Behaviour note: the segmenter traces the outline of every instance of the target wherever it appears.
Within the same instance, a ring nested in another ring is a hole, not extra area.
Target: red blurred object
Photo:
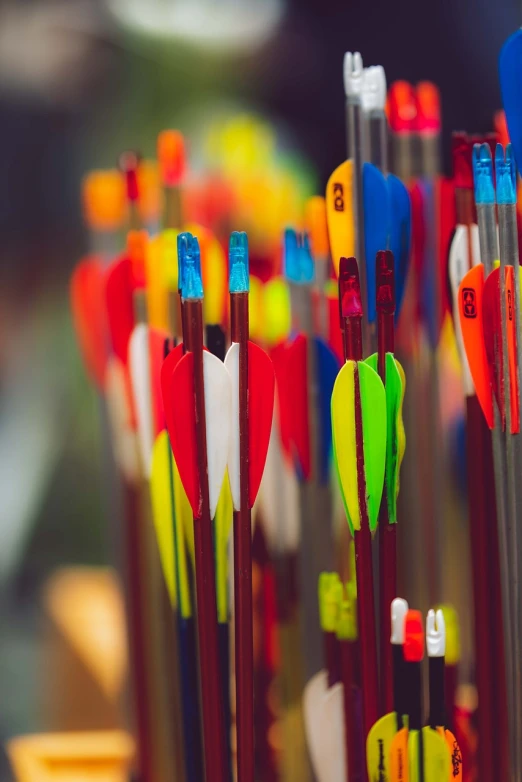
[[[291,425],[290,434],[295,456],[299,465],[301,477],[305,480],[309,478],[311,471],[310,439],[308,409],[308,386],[307,361],[308,339],[300,333],[294,340],[287,349],[286,357],[288,370],[286,378],[290,384],[287,392]]]
[[[416,92],[417,124],[417,129],[421,134],[432,135],[440,133],[441,129],[440,93],[435,84],[426,81],[417,83]]]
[[[181,132],[176,130],[165,130],[159,134],[157,142],[157,156],[160,169],[161,180],[164,186],[171,187],[175,187],[179,185],[185,173],[186,163],[185,147],[184,138]]]
[[[129,231],[127,238],[127,250],[131,264],[134,289],[139,289],[144,290],[146,286],[146,278],[145,265],[146,251],[149,237],[147,231]]]
[[[249,417],[249,480],[249,503],[252,508],[258,492],[264,469],[271,431],[275,382],[275,377],[273,365],[269,357],[265,351],[253,342],[249,341],[248,346],[248,404],[250,412]]]
[[[504,146],[510,142],[509,134],[507,125],[506,116],[504,111],[500,110],[495,113],[494,118],[494,127],[497,134],[499,143],[503,144]]]
[[[92,379],[101,391],[104,387],[105,373],[108,357],[109,338],[106,321],[104,296],[105,292],[105,277],[102,262],[96,256],[82,260],[75,268],[71,277],[70,290],[71,307],[75,329],[86,367]]]
[[[410,609],[407,613],[405,619],[405,637],[403,649],[404,657],[405,661],[410,662],[418,662],[422,661],[424,654],[424,639],[423,618],[421,612],[416,610]]]
[[[393,132],[398,133],[405,133],[414,132],[417,127],[417,103],[415,91],[412,85],[405,81],[396,81],[390,87],[388,93],[386,109],[389,123]]]
[[[138,171],[141,161],[141,156],[135,151],[128,150],[122,153],[119,160],[119,166],[125,178],[127,198],[129,202],[137,202],[139,198]]]
[[[455,188],[473,189],[473,176],[472,159],[473,139],[463,132],[457,132],[452,134],[452,150],[453,172],[454,184]]]
[[[126,367],[128,363],[128,344],[134,325],[134,312],[133,301],[134,283],[131,259],[127,254],[113,262],[106,271],[105,297],[106,301],[108,324],[113,351],[116,356]]]

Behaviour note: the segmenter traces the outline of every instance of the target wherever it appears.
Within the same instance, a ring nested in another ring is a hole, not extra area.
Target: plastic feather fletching
[[[408,190],[402,181],[394,175],[390,174],[387,178],[387,182],[390,200],[390,227],[389,248],[393,254],[395,263],[395,277],[396,307],[395,320],[399,317],[404,296],[410,263],[412,232],[412,213],[410,196]]]
[[[363,168],[364,237],[366,263],[367,302],[365,307],[370,324],[376,321],[376,292],[375,259],[378,252],[388,249],[391,229],[391,209],[390,196],[386,178],[378,168],[370,163],[364,163]]]
[[[108,358],[108,337],[105,313],[105,282],[103,266],[97,258],[87,258],[79,263],[75,268],[71,277],[70,288],[71,307],[76,334],[87,370],[99,389],[103,389]]]
[[[484,270],[483,265],[478,265],[469,271],[463,278],[458,290],[458,308],[463,341],[470,370],[477,396],[489,427],[493,429],[493,410],[492,391],[483,333],[483,310]]]
[[[490,383],[500,412],[503,431],[506,425],[506,402],[503,371],[504,353],[502,334],[502,325],[500,297],[500,269],[497,265],[484,282],[482,302],[482,323],[483,331],[482,336],[484,344]]]
[[[397,732],[397,716],[394,711],[383,716],[373,725],[368,734],[366,741],[366,755],[368,774],[368,780],[391,779],[390,768],[390,750],[392,742]]]
[[[171,452],[168,434],[165,430],[157,436],[153,447],[151,473],[151,495],[154,524],[162,568],[172,606],[178,608],[182,617],[187,618],[192,614],[182,520],[177,513],[174,500],[177,488],[174,481],[174,460]]]
[[[285,404],[281,409],[281,414],[285,413],[289,416],[291,450],[298,467],[299,477],[303,480],[307,480],[311,473],[311,463],[308,394],[308,339],[300,333],[287,348],[285,358],[287,363],[284,375],[284,381],[283,397],[286,397]]]
[[[140,448],[142,466],[145,476],[149,478],[150,474],[154,441],[154,427],[152,401],[149,344],[149,329],[147,325],[139,323],[134,329],[129,340],[129,371],[133,392],[137,422],[138,440]]]
[[[450,248],[448,263],[448,270],[453,302],[454,322],[455,335],[459,352],[462,367],[464,391],[467,396],[474,394],[474,387],[464,346],[459,314],[459,301],[458,292],[460,284],[469,267],[469,252],[468,227],[464,225],[457,225]]]
[[[506,41],[501,51],[499,59],[499,71],[502,97],[510,139],[514,149],[517,165],[520,171],[522,164],[522,114],[520,108],[522,104],[522,30],[519,29]]]
[[[167,369],[162,377],[162,390],[167,423],[173,451],[180,476],[195,517],[199,518],[201,514],[201,491],[196,438],[194,375],[194,355],[188,351],[175,365],[171,372]],[[207,467],[210,511],[212,518],[215,513],[225,473],[228,455],[230,434],[232,430],[231,415],[232,404],[230,375],[222,362],[209,352],[203,351],[203,367],[205,394]]]
[[[410,731],[408,739],[409,782],[437,782],[450,779],[450,755],[445,741],[440,734],[429,727],[423,727],[422,732],[422,745],[424,764],[424,772],[421,778],[420,773],[420,764],[419,760],[420,748],[420,731]]]
[[[355,372],[359,377],[360,399],[362,413],[363,444],[367,510],[370,528],[372,532],[376,527],[383,488],[385,468],[387,427],[386,418],[386,398],[383,384],[378,374],[369,366],[363,362],[348,361],[341,369],[337,377],[332,396],[332,422],[335,463],[349,524],[352,531],[361,529],[361,510],[359,506],[357,463],[357,453],[355,411]]]
[[[248,410],[249,432],[249,507],[253,506],[260,486],[267,454],[273,417],[275,386],[275,374],[271,359],[260,347],[249,341],[248,346]],[[232,419],[233,423],[228,463],[231,492],[235,510],[240,510],[240,470],[239,447],[239,344],[233,342],[225,358],[225,365],[229,372],[232,384]]]
[[[347,160],[338,167],[329,178],[326,189],[326,202],[329,240],[333,265],[337,276],[339,272],[340,257],[352,257],[355,252],[355,239],[353,209],[353,165],[351,160]]]
[[[405,449],[405,433],[402,415],[402,408],[405,390],[403,382],[404,373],[399,370],[398,363],[392,353],[386,353],[386,380],[385,385],[387,416],[386,465],[386,480],[388,515],[390,523],[397,523],[397,498],[399,487],[399,472]],[[374,371],[378,372],[378,357],[377,353],[369,357],[365,361]]]
[[[128,344],[134,325],[133,292],[133,276],[131,262],[129,256],[125,256],[113,262],[106,272],[106,280],[105,291],[108,323],[113,352],[123,364],[127,366],[128,354]]]

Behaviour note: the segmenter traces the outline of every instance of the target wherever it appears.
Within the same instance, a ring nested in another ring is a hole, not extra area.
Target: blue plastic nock
[[[495,191],[493,175],[493,165],[490,146],[486,143],[474,145],[472,155],[475,197],[475,203],[478,205],[495,205]]]
[[[234,231],[230,236],[229,247],[229,293],[249,293],[249,267],[248,238],[246,233]]]
[[[501,144],[497,144],[495,156],[495,161],[497,192],[497,204],[502,205],[512,205],[516,204],[516,170],[514,156],[512,150],[512,145],[508,144],[504,153],[504,149]]]
[[[180,285],[182,299],[203,299],[203,290],[201,273],[200,252],[198,239],[186,231],[178,236],[178,258],[179,278],[178,285]]]
[[[299,268],[298,245],[298,241],[296,232],[294,229],[286,228],[284,235],[284,270],[285,276],[289,282],[298,283],[299,281]]]

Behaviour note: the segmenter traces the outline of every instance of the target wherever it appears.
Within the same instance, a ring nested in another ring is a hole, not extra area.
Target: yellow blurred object
[[[327,257],[330,250],[326,206],[326,200],[321,196],[313,196],[306,201],[305,208],[305,228],[309,236],[312,252],[315,259]]]
[[[163,196],[158,165],[156,161],[144,160],[140,162],[137,175],[138,181],[139,209],[140,216],[144,224],[149,225],[154,225],[159,222],[163,207]]]
[[[114,573],[108,569],[77,567],[60,569],[49,579],[44,592],[44,610],[51,621],[50,629],[55,631],[48,636],[46,647],[49,675],[45,677],[47,714],[47,723],[58,729],[85,730],[99,727],[114,728],[121,725],[120,705],[128,667],[124,605],[119,583]]]
[[[84,177],[83,184],[83,198],[84,216],[87,224],[93,230],[103,232],[117,231],[121,228],[125,220],[127,211],[125,185],[124,179],[118,170],[97,170],[91,172]]]
[[[443,612],[446,629],[446,650],[445,659],[447,665],[456,665],[460,660],[461,655],[460,638],[460,632],[458,615],[454,607],[448,604],[438,606]]]
[[[148,243],[145,261],[146,289],[148,322],[151,327],[163,330],[169,331],[169,292],[166,281],[167,277],[166,273],[165,250],[166,241],[163,234],[159,234],[151,239]]]
[[[57,733],[31,735],[11,739],[7,744],[7,751],[17,782],[127,782],[129,776],[134,755],[134,742],[127,733],[120,731],[101,731],[99,732]]]
[[[334,171],[328,181],[326,191],[326,202],[329,238],[332,258],[336,276],[339,274],[340,257],[353,257],[355,253],[355,238],[353,204],[353,165],[351,160],[347,160]]]
[[[285,339],[290,332],[291,324],[290,296],[288,286],[286,282],[283,278],[273,278],[265,284],[263,292],[263,315],[264,319],[263,328],[263,335],[265,343],[270,346],[275,345]]]

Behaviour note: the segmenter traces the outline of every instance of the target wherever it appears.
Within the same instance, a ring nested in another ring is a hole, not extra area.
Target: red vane
[[[500,297],[500,268],[496,267],[490,274],[484,282],[483,293],[483,337],[491,386],[500,411],[503,431],[505,429],[506,416],[504,387],[502,365],[504,360],[503,354]]]
[[[163,403],[161,384],[161,378],[162,368],[165,358],[165,345],[169,340],[169,336],[167,332],[160,329],[149,327],[148,332],[151,390],[153,419],[154,421],[154,433],[155,437],[166,428],[166,424]]]
[[[515,310],[516,302],[514,283],[514,267],[510,265],[505,267],[505,286],[507,338],[509,370],[510,390],[511,433],[516,434],[520,432],[520,416],[518,386],[517,355],[516,316]]]
[[[293,455],[297,460],[302,478],[307,481],[311,472],[310,437],[308,411],[308,389],[307,362],[308,340],[304,335],[299,334],[287,349],[287,373],[288,387],[285,392],[289,394],[288,399],[291,427],[290,433],[293,450]]]
[[[416,89],[417,119],[417,128],[420,134],[435,134],[440,133],[441,125],[440,92],[434,83],[425,81],[427,82],[418,82]]]
[[[194,366],[194,354],[189,352],[182,356],[182,345],[178,345],[164,361],[161,372],[161,387],[166,421],[173,453],[182,483],[192,508],[194,517],[199,517],[201,510],[201,498],[197,454],[195,411]]]
[[[272,425],[275,385],[275,376],[274,367],[268,355],[257,345],[249,340],[248,347],[248,373],[249,437],[249,503],[251,508],[254,504],[259,488],[264,469]]]
[[[134,325],[133,292],[133,279],[130,258],[124,255],[112,263],[106,271],[105,294],[109,332],[113,351],[126,367],[128,362],[128,344]]]
[[[410,662],[418,662],[422,661],[424,654],[424,640],[423,619],[421,611],[409,609],[405,618],[405,637],[403,651],[405,661]]]
[[[281,443],[282,448],[287,456],[291,457],[291,435],[292,423],[291,419],[292,401],[290,390],[290,382],[288,376],[288,366],[287,355],[290,348],[286,343],[280,343],[271,349],[270,354],[272,361],[275,374],[277,390],[277,405]]]
[[[387,109],[388,118],[392,131],[396,133],[405,133],[412,132],[416,129],[417,115],[417,106],[416,95],[413,86],[405,81],[396,81],[390,87],[388,92]]]
[[[103,266],[97,258],[93,257],[81,261],[75,268],[71,277],[70,286],[70,301],[74,325],[77,337],[86,367],[92,379],[101,390],[104,386],[106,365],[108,358],[109,336],[107,330],[104,296],[105,290],[105,282]]]

